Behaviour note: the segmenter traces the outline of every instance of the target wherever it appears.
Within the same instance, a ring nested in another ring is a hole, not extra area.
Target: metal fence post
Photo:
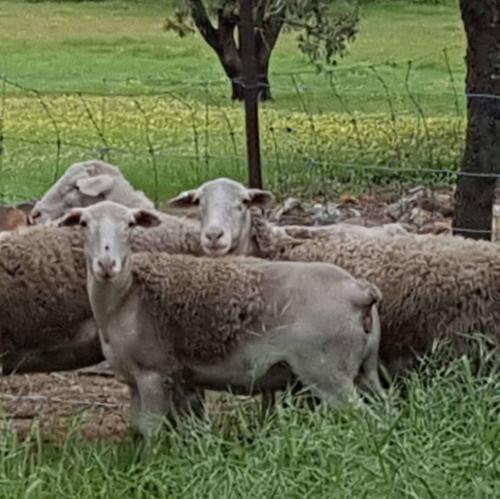
[[[242,60],[242,83],[244,95],[247,151],[249,174],[249,186],[255,188],[263,188],[261,163],[259,125],[259,114],[258,105],[259,89],[257,76],[257,72],[254,30],[253,7],[253,0],[240,0],[240,33]]]

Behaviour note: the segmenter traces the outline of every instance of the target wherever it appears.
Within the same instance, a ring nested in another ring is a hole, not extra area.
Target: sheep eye
[[[80,224],[81,227],[87,227],[87,223],[86,220],[80,220],[79,224]]]
[[[80,192],[80,188],[79,188],[78,184],[74,184],[74,189],[75,191]]]
[[[136,223],[133,221],[129,221],[128,226],[130,228],[132,228],[136,226]]]

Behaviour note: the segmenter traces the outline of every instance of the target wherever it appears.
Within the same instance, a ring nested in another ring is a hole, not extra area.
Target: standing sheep
[[[52,371],[80,368],[100,362],[103,358],[97,335],[97,331],[89,306],[85,288],[85,275],[83,255],[83,241],[79,231],[67,228],[36,226],[19,233],[7,232],[0,240],[0,342],[0,364],[4,373]],[[157,214],[163,225],[146,230],[138,226],[131,234],[132,251],[164,251],[170,253],[202,254],[199,243],[199,232],[192,232],[181,224],[167,229],[163,224],[165,218],[164,214]]]
[[[277,227],[269,223],[255,210],[247,210],[243,231],[239,226],[241,218],[240,212],[244,209],[246,188],[235,182],[220,179],[205,184],[195,191],[184,193],[172,201],[176,205],[198,205],[201,212],[201,244],[206,254],[221,257],[230,246],[245,248],[245,254],[273,260],[330,262],[344,268],[354,276],[367,279],[379,287],[383,296],[380,310],[382,330],[381,357],[391,373],[396,374],[413,365],[416,357],[429,351],[437,338],[448,338],[459,354],[467,352],[470,344],[464,336],[480,332],[490,337],[498,344],[500,337],[500,248],[489,242],[470,241],[457,236],[400,234],[396,237],[385,237],[384,233],[372,233],[370,227],[365,235],[357,230],[365,228],[355,226],[353,231],[338,230],[316,236],[310,232],[316,228]],[[203,236],[207,231],[225,235],[220,237],[224,245]],[[254,196],[267,196],[261,191],[255,191]]]
[[[131,392],[132,419],[144,434],[150,435],[152,427],[148,414],[159,416],[173,413],[183,402],[182,394],[205,388],[219,390],[229,389],[237,393],[251,393],[282,388],[283,377],[278,380],[272,374],[272,367],[285,363],[288,367],[284,380],[289,381],[295,377],[327,403],[334,405],[353,395],[355,378],[377,391],[381,390],[377,372],[377,357],[379,334],[376,305],[381,295],[373,285],[352,278],[348,273],[333,265],[318,263],[314,264],[197,258],[162,254],[131,254],[129,241],[132,227],[157,225],[161,222],[154,213],[146,210],[132,210],[112,202],[103,202],[88,208],[73,210],[61,220],[60,225],[81,225],[84,234],[89,299],[98,327],[104,353],[117,375],[129,385]]]

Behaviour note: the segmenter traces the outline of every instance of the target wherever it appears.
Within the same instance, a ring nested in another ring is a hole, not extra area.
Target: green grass
[[[169,9],[164,2],[113,0],[102,2],[27,2],[0,0],[0,73],[9,79],[0,89],[0,136],[4,137],[4,154],[0,155],[0,197],[7,201],[42,195],[57,174],[72,162],[99,156],[119,164],[137,186],[162,199],[219,174],[245,179],[245,147],[241,105],[230,101],[228,85],[216,57],[197,34],[181,40],[161,28]],[[464,125],[463,79],[464,35],[457,6],[417,4],[402,2],[371,2],[363,7],[359,36],[332,74],[332,80],[315,73],[297,49],[293,32],[283,34],[273,57],[271,81],[275,100],[262,106],[262,140],[266,183],[280,195],[304,191],[308,195],[332,195],[347,185],[366,190],[372,182],[433,182],[437,179],[422,170],[426,168],[457,169],[462,149]],[[358,169],[362,166],[391,168],[387,170]]]
[[[120,1],[67,3],[61,2],[28,3],[2,0],[0,4],[0,72],[20,83],[48,92],[67,91],[159,91],[171,84],[218,80],[224,82],[223,72],[215,56],[198,35],[180,39],[173,33],[163,31],[162,24],[169,11],[161,1],[132,2]],[[439,110],[443,94],[449,96],[449,76],[442,50],[448,48],[452,68],[458,83],[462,84],[464,40],[458,8],[450,6],[409,5],[396,1],[394,5],[375,4],[364,6],[359,36],[346,58],[341,61],[337,72],[340,84],[355,101],[366,101],[360,110],[378,110],[384,106],[383,90],[367,69],[351,69],[353,65],[381,65],[381,74],[389,79],[388,84],[401,91],[408,60],[415,60],[414,85],[419,93],[433,93],[427,97]],[[291,80],[285,73],[312,70],[297,48],[294,33],[282,35],[272,60],[273,84],[275,88],[276,106],[287,109],[298,101]],[[323,78],[313,74],[301,77],[312,99],[322,110],[339,108]],[[218,96],[225,100],[229,94],[223,84]]]
[[[258,421],[254,404],[242,402],[238,408],[202,421],[184,421],[176,431],[169,431],[149,448],[126,440],[120,443],[83,441],[76,430],[62,445],[44,443],[34,434],[32,439],[20,443],[13,434],[5,434],[0,442],[0,497],[8,499],[23,498],[119,498],[174,497],[191,498],[274,497],[285,498],[365,497],[385,499],[398,498],[497,498],[500,484],[500,377],[483,373],[473,377],[469,363],[463,359],[444,364],[442,357],[437,356],[418,372],[405,380],[398,391],[392,390],[387,403],[373,401],[367,410],[353,408],[335,412],[324,409],[313,411],[300,408],[278,407],[276,414],[263,423]]]

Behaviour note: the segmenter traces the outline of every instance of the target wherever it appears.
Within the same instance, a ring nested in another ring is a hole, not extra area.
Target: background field
[[[246,177],[245,154],[241,105],[230,102],[228,85],[215,57],[197,35],[181,40],[161,28],[169,11],[164,2],[53,2],[32,3],[1,0],[0,5],[0,72],[6,79],[0,89],[0,118],[4,151],[1,157],[1,197],[6,200],[39,196],[66,166],[75,161],[99,156],[121,165],[135,183],[159,200],[216,175],[228,175],[242,179]],[[309,195],[334,195],[346,185],[363,189],[374,183],[454,181],[454,176],[429,174],[425,168],[456,170],[461,156],[464,129],[463,66],[464,40],[458,9],[452,5],[431,5],[402,2],[368,2],[364,7],[358,40],[330,76],[318,75],[298,52],[292,32],[283,36],[272,60],[272,84],[275,101],[262,106],[262,134],[265,174],[268,185],[279,193],[304,192]]]

